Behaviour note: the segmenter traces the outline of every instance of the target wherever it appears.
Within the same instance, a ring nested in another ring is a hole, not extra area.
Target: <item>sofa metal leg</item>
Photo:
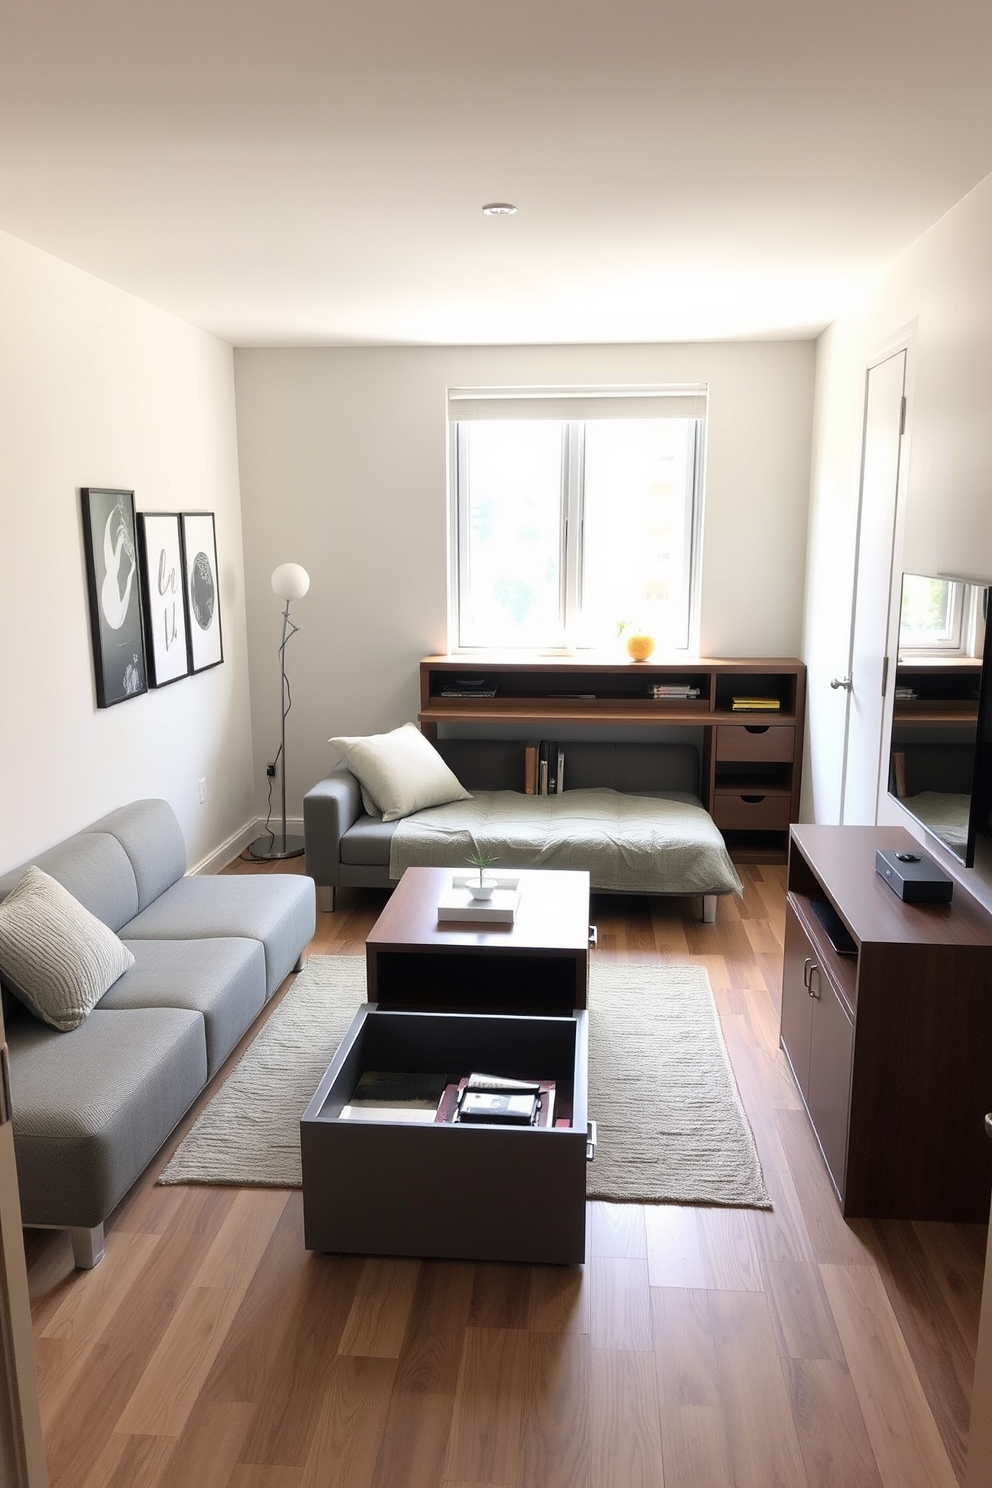
[[[320,912],[329,913],[334,912],[335,906],[335,890],[334,886],[324,885],[317,885],[317,907]]]
[[[69,1229],[75,1266],[79,1269],[92,1269],[104,1258],[104,1224],[92,1228],[74,1227]]]
[[[715,924],[717,916],[717,895],[713,894],[704,894],[702,897],[702,922],[706,924]]]
[[[301,952],[293,968],[294,973],[298,973],[302,972],[307,962],[307,958],[304,952]]]

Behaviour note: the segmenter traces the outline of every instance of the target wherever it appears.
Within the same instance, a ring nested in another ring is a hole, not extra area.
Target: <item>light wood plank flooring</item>
[[[689,918],[693,905],[601,896],[594,903],[601,959],[699,963],[709,972],[742,1095],[756,1134],[774,1212],[590,1204],[587,1265],[561,1268],[308,1255],[303,1248],[300,1194],[288,1191],[155,1187],[160,1160],[135,1188],[109,1226],[106,1261],[89,1274],[73,1272],[65,1237],[36,1231],[27,1236],[44,1424],[53,1488],[637,1488],[942,1488],[963,1478],[986,1233],[983,1226],[843,1222],[777,1042],[785,870],[748,865],[742,902],[721,901],[715,928]],[[359,954],[384,897],[371,892],[346,896],[337,913],[321,915],[313,953]],[[300,871],[301,864],[238,864],[231,871]]]

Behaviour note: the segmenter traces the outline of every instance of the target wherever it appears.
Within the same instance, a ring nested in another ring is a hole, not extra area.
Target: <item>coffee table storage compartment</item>
[[[585,1011],[554,1017],[386,1010],[368,1003],[360,1009],[301,1120],[305,1245],[315,1251],[568,1264],[584,1261],[587,1146],[587,1028]],[[529,1128],[450,1124],[425,1125],[339,1119],[361,1074],[365,1071],[446,1072],[454,1080],[475,1070],[512,1077],[556,1080],[555,1116],[570,1115],[571,1127]]]

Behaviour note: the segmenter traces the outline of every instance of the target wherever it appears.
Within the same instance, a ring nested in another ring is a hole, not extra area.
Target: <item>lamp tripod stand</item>
[[[282,636],[279,648],[281,686],[280,697],[280,743],[275,762],[280,778],[281,812],[281,829],[277,831],[270,830],[267,817],[265,833],[251,842],[247,851],[253,859],[268,861],[282,860],[302,855],[305,849],[304,837],[287,834],[286,747],[286,718],[292,706],[292,697],[287,674],[285,654],[287,643],[299,628],[290,620],[290,604],[293,599],[300,599],[308,592],[310,580],[306,570],[296,564],[282,564],[274,571],[271,581],[272,590],[284,601]]]

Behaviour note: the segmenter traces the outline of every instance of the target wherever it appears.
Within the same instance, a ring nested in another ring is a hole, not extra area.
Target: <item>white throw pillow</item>
[[[370,802],[386,822],[396,820],[424,808],[471,798],[437,751],[411,722],[389,733],[364,737],[337,737],[330,740],[361,785],[367,811]]]
[[[0,906],[0,970],[11,991],[43,1020],[62,1032],[77,1028],[112,984],[134,963],[134,957],[117,935],[85,908],[63,886],[36,866],[30,867]]]

